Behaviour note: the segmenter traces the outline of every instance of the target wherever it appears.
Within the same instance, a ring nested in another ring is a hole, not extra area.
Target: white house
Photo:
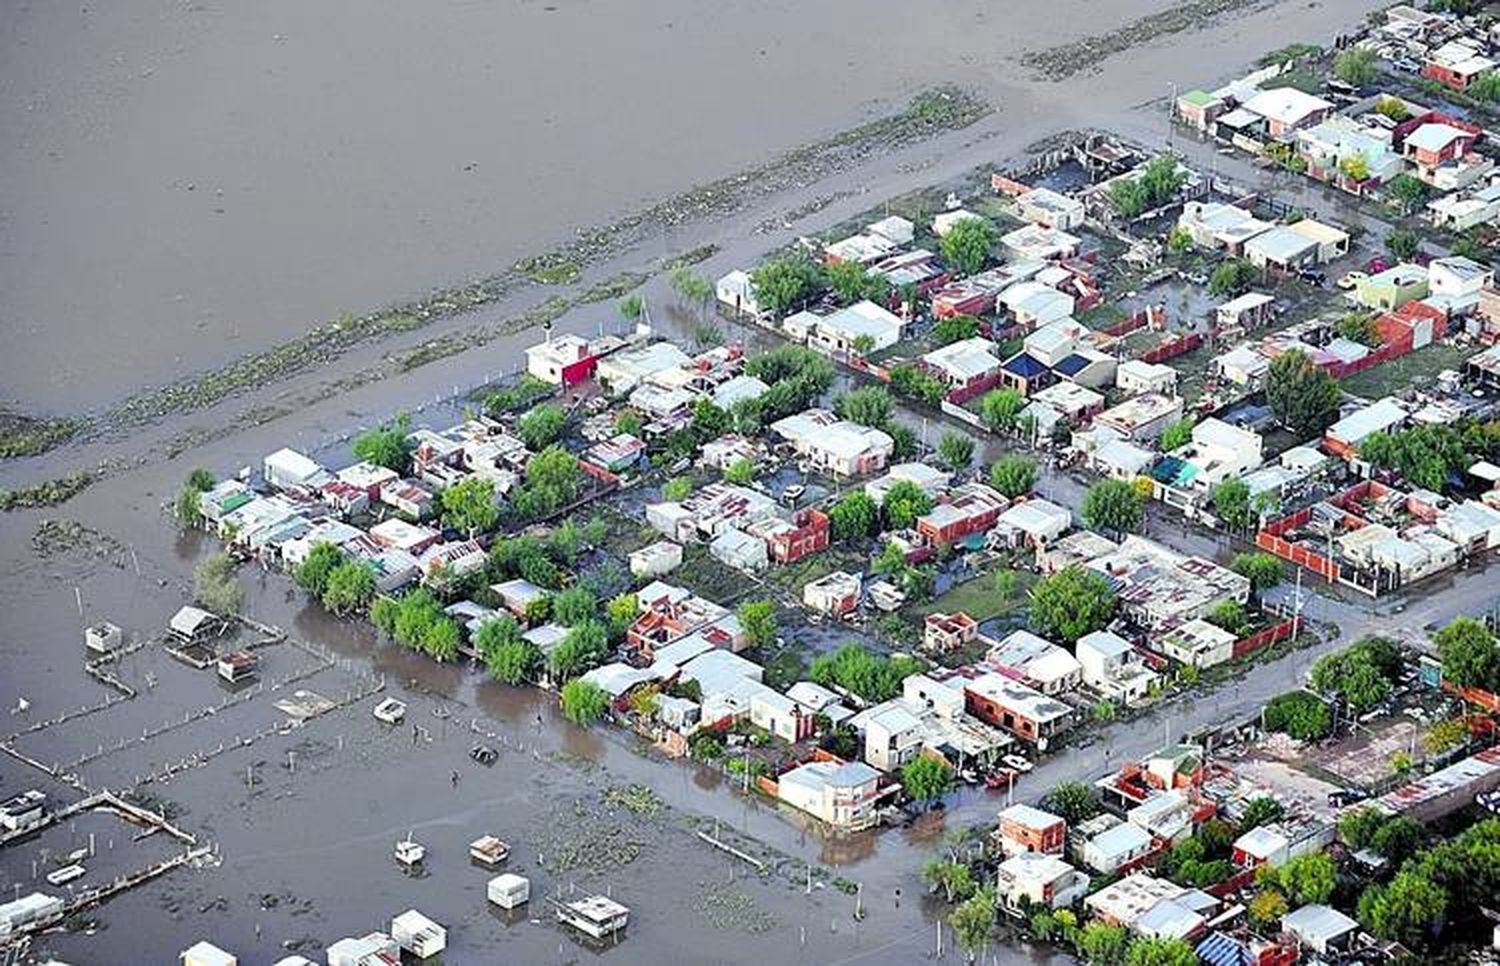
[[[1177,371],[1170,366],[1133,359],[1119,363],[1116,372],[1115,386],[1128,394],[1155,393],[1169,396],[1175,395],[1177,380]]]
[[[1159,676],[1145,662],[1141,654],[1124,639],[1106,629],[1092,632],[1079,638],[1075,647],[1075,655],[1081,665],[1083,683],[1108,699],[1133,704],[1145,699]]]
[[[1001,899],[1009,908],[1016,909],[1025,903],[1056,909],[1070,906],[1087,893],[1090,881],[1089,877],[1055,855],[1033,852],[1024,852],[1011,857],[1000,864],[997,871],[996,889]]]
[[[1094,836],[1085,843],[1080,853],[1080,857],[1086,866],[1098,872],[1108,875],[1148,854],[1153,848],[1153,838],[1147,831],[1130,822],[1124,822]]]
[[[883,431],[842,420],[826,409],[810,409],[777,421],[769,427],[772,431],[794,446],[798,454],[820,469],[844,475],[861,475],[875,472],[885,467],[894,448],[894,440]]]
[[[751,276],[743,270],[734,270],[719,278],[716,284],[716,298],[722,304],[735,311],[758,316],[760,311]]]
[[[780,776],[777,783],[778,797],[789,804],[818,818],[836,828],[855,830],[869,827],[878,820],[876,811],[880,773],[863,762],[840,763],[824,761],[813,761],[794,768]]]
[[[316,488],[333,478],[324,468],[312,459],[290,448],[283,448],[265,457],[263,464],[263,477],[269,485],[282,489],[298,487]]]
[[[869,340],[868,348],[859,351],[877,351],[896,344],[902,337],[904,321],[886,309],[867,299],[848,306],[818,320],[808,339],[810,345],[837,352],[855,351],[861,340]]]
[[[1051,228],[1070,231],[1081,225],[1085,218],[1086,209],[1082,202],[1045,187],[1036,187],[1019,195],[1013,200],[1017,212],[1023,220]]]

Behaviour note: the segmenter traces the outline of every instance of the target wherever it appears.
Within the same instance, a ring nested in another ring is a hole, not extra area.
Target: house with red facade
[[[830,518],[820,510],[809,508],[795,512],[790,520],[777,517],[760,520],[746,527],[745,532],[766,542],[769,557],[777,563],[788,564],[828,548],[830,536]]]
[[[1024,852],[1035,852],[1049,854],[1062,854],[1066,843],[1067,823],[1063,818],[1029,805],[1017,803],[1000,811],[998,824],[994,837],[1002,852],[1008,856]]]
[[[954,342],[921,356],[921,364],[924,369],[939,379],[949,388],[949,399],[960,403],[993,387],[1000,380],[1001,360],[993,353],[994,343],[983,337],[975,337]]]
[[[1444,190],[1452,190],[1470,185],[1493,168],[1493,162],[1475,152],[1475,146],[1484,133],[1480,127],[1441,112],[1431,111],[1402,122],[1393,133],[1393,140],[1399,147],[1402,158],[1411,164],[1418,178]]]
[[[1481,54],[1473,45],[1457,40],[1444,44],[1431,53],[1422,67],[1421,76],[1441,83],[1454,90],[1463,91],[1480,75],[1495,68],[1495,62]]]
[[[1008,499],[984,483],[972,482],[953,488],[931,511],[917,518],[915,527],[922,539],[930,545],[952,544],[969,536],[988,532],[1009,504]]]
[[[986,723],[999,727],[1044,750],[1071,725],[1074,712],[1070,706],[996,671],[963,680],[965,710]]]

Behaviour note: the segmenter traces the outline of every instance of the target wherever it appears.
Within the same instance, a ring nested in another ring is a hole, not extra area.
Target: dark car
[[[478,764],[489,766],[493,764],[498,758],[498,751],[492,747],[478,744],[472,747],[469,752],[469,757]]]

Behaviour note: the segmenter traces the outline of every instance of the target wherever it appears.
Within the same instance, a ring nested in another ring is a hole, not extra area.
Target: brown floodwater
[[[1171,4],[1162,0],[913,3],[871,0],[858,4],[713,4],[688,0],[609,5],[578,0],[269,2],[250,4],[133,0],[120,4],[14,2],[0,27],[0,336],[26,349],[0,358],[0,401],[57,413],[90,409],[295,336],[314,324],[487,273],[566,238],[575,226],[594,224],[894,109],[918,89],[949,81],[971,87],[998,105],[1005,129],[1039,135],[1076,121],[1106,122],[1110,113],[1168,92],[1159,54],[1113,58],[1105,73],[1056,84],[1034,82],[1015,60],[1024,51],[1107,30]],[[1263,15],[1168,41],[1176,78],[1209,78],[1304,29],[1325,36],[1370,2],[1284,5],[1275,17]]]
[[[942,179],[1069,126],[1113,126],[1141,139],[1165,136],[1159,112],[1138,106],[1168,93],[1168,81],[1208,82],[1290,39],[1325,39],[1375,3],[1295,4],[1124,54],[1065,84],[1034,83],[1014,63],[1021,51],[1097,32],[1168,4],[1146,0],[1004,4],[712,5],[676,0],[625,7],[584,2],[216,4],[142,1],[107,5],[13,4],[0,33],[0,341],[0,401],[64,413],[93,407],[301,333],[310,323],[487,272],[647,202],[888,111],[931,83],[959,82],[986,94],[998,110],[945,155],[913,153],[808,187],[809,192],[868,191],[817,216],[831,223],[884,196]],[[336,697],[375,673],[431,734],[421,745],[376,725],[366,702],[152,786],[191,831],[221,846],[221,867],[178,871],[96,910],[97,935],[48,936],[36,947],[74,962],[160,962],[205,937],[256,963],[277,959],[283,943],[365,933],[412,905],[450,925],[449,963],[592,960],[547,922],[489,914],[481,874],[462,859],[466,841],[490,830],[517,845],[515,864],[544,890],[610,889],[637,913],[628,940],[602,957],[615,962],[906,962],[931,958],[940,908],[922,899],[915,868],[941,844],[946,820],[932,815],[908,829],[829,840],[768,804],[739,797],[716,771],[646,758],[621,734],[572,728],[543,694],[504,688],[461,666],[438,667],[304,604],[282,576],[245,573],[251,612],[329,650],[337,662],[322,671],[291,650],[268,655],[271,674],[311,673],[304,685]],[[226,473],[289,441],[313,449],[362,424],[513,366],[528,335],[297,411],[294,415],[117,473],[57,511],[0,514],[0,716],[6,733],[104,697],[81,670],[80,628],[103,617],[148,635],[182,603],[204,540],[178,536],[159,509],[192,464]],[[117,786],[277,720],[262,702],[109,754],[103,748],[223,699],[216,681],[145,652],[120,668],[143,697],[23,739],[28,752],[58,763],[101,752],[80,771],[89,782]],[[614,870],[541,873],[546,845],[609,785],[648,783],[671,808],[666,818],[632,825],[642,857]],[[762,881],[690,837],[700,819],[760,843],[781,862],[813,862],[862,885],[867,919],[854,921],[851,898],[829,887],[808,895],[781,875]],[[683,249],[712,238],[725,252],[705,270],[722,270],[785,238],[754,231],[781,203],[726,225],[682,227],[662,245]],[[81,520],[116,542],[43,557],[29,540],[43,516]],[[403,877],[390,862],[390,842],[410,830],[434,851],[427,877]],[[0,852],[0,887],[29,883],[38,844]],[[468,762],[472,725],[493,733],[504,754],[491,770]],[[0,757],[0,790],[38,785],[36,774]],[[980,817],[999,803],[967,792],[953,813]],[[48,837],[47,849],[76,848],[83,824]],[[1022,946],[995,951],[1008,964],[1047,957]],[[134,857],[111,849],[100,870],[130,869]],[[738,911],[726,921],[703,902],[711,893]],[[559,328],[591,330],[596,320],[575,312]]]

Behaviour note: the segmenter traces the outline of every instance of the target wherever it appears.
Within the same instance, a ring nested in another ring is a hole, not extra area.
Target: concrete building
[[[1090,838],[1084,845],[1079,855],[1084,864],[1094,871],[1108,875],[1139,861],[1153,851],[1154,843],[1152,836],[1145,830],[1130,822],[1122,822]]]
[[[1140,652],[1119,636],[1106,630],[1100,630],[1080,637],[1075,646],[1075,656],[1080,664],[1082,682],[1106,699],[1129,705],[1139,704],[1148,698],[1152,687],[1159,679],[1159,675],[1148,666]]]
[[[1026,905],[1058,909],[1070,906],[1087,893],[1090,882],[1089,877],[1073,868],[1070,864],[1054,855],[1028,852],[1015,855],[1002,862],[997,870],[996,890],[1002,902],[1010,909],[1019,909]]]
[[[840,475],[862,475],[879,471],[886,466],[894,447],[893,439],[882,431],[840,419],[828,410],[810,409],[776,421],[768,428],[792,445],[799,455],[817,468]]]
[[[868,828],[877,821],[876,811],[880,773],[862,762],[843,763],[824,761],[812,761],[794,768],[780,776],[777,781],[778,797],[783,801],[818,818],[834,828],[853,830]]]
[[[1032,852],[1061,855],[1065,847],[1067,835],[1067,822],[1062,818],[1030,805],[1017,803],[1001,810],[998,817],[998,826],[994,834],[1003,853],[1008,856],[1026,852]]]

